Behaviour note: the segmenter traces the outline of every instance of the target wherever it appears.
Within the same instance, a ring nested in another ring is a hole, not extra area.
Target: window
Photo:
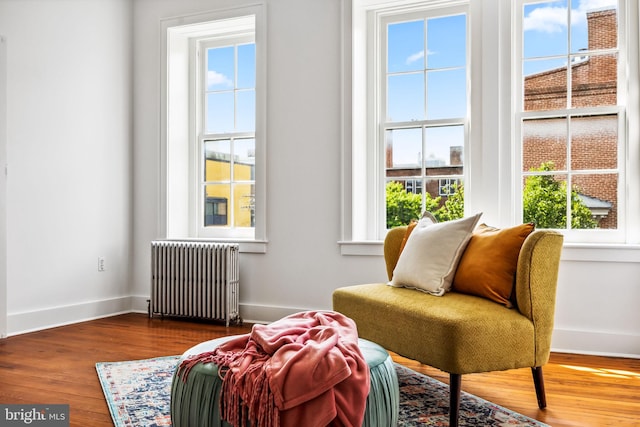
[[[401,223],[409,224],[410,220],[420,218],[422,211],[428,210],[436,214],[445,208],[439,184],[440,180],[461,180],[463,176],[463,151],[467,144],[465,128],[467,121],[467,18],[463,9],[426,9],[399,14],[395,13],[380,17],[380,48],[381,68],[378,79],[380,107],[380,115],[377,121],[381,129],[380,141],[384,141],[385,165],[384,175],[387,183],[410,179],[421,183],[420,204],[414,203],[411,197],[400,203],[386,191],[386,229]],[[456,189],[451,186],[446,196]],[[414,194],[412,190],[406,188],[407,193]],[[397,207],[398,213],[392,212]]]
[[[520,1],[517,12],[522,43],[517,55],[520,92],[516,105],[516,130],[520,144],[523,220],[536,222],[538,228],[574,230],[607,230],[611,232],[608,238],[614,240],[624,216],[624,182],[626,96],[625,56],[620,53],[625,43],[624,33],[618,30],[625,19],[617,0],[600,1],[595,9],[585,0],[536,1]]]
[[[162,127],[160,221],[168,238],[199,238],[239,242],[242,252],[264,252],[266,248],[266,160],[266,59],[265,55],[266,33],[264,5],[257,5],[163,20],[163,61],[167,65],[162,71]]]
[[[350,82],[351,98],[344,108],[351,108],[351,151],[344,154],[354,160],[345,174],[353,185],[345,194],[345,213],[350,215],[343,228],[344,240],[358,241],[381,240],[390,227],[419,218],[423,210],[442,210],[447,198],[440,196],[440,179],[465,180],[464,158],[469,146],[469,80],[468,6],[466,1],[434,2],[398,2],[393,4],[355,0],[353,17],[354,45],[344,50],[346,54],[352,53],[353,57],[348,60],[354,77]]]
[[[200,107],[198,149],[202,159],[198,162],[201,166],[199,187],[202,198],[197,201],[199,222],[199,236],[215,236],[218,228],[233,230],[239,235],[241,230],[253,228],[255,217],[255,116],[256,77],[255,62],[255,45],[252,35],[241,35],[230,37],[226,36],[212,39],[206,38],[198,41],[196,56],[202,71],[195,104]],[[216,215],[217,220],[211,223],[207,205],[209,200],[224,200],[224,215]],[[227,199],[231,208],[227,211]]]
[[[640,124],[633,118],[639,115],[639,2],[629,0],[526,0],[489,2],[422,0],[353,0],[351,13],[344,13],[344,78],[343,173],[343,222],[341,248],[343,254],[379,254],[372,243],[382,241],[387,229],[385,191],[414,204],[418,179],[421,183],[419,206],[428,206],[439,196],[435,209],[454,199],[467,215],[483,211],[483,222],[504,228],[525,221],[535,221],[539,228],[561,229],[567,244],[588,243],[574,247],[594,249],[599,244],[640,243],[640,194],[633,184],[640,181]],[[444,31],[435,41],[446,40],[449,46],[430,45],[430,32],[446,21],[446,31],[458,30],[455,36]],[[458,74],[459,83],[438,94],[441,82],[429,79]],[[443,64],[435,52],[451,52]],[[402,88],[400,82],[413,81],[410,91]]]
[[[460,180],[456,179],[447,178],[443,179],[439,179],[439,183],[438,194],[441,196],[447,197],[451,195],[455,194],[456,190],[461,184]]]

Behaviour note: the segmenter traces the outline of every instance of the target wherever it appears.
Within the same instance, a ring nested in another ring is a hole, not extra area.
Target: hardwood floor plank
[[[71,410],[71,426],[111,426],[112,422],[95,369],[95,362],[132,360],[179,354],[198,343],[222,336],[249,332],[250,325],[226,327],[222,325],[161,318],[148,319],[144,314],[126,314],[7,338],[0,341],[0,403],[35,404],[69,403]],[[544,411],[538,408],[530,368],[462,376],[462,390],[556,427],[640,426],[640,360],[554,353],[544,370],[548,406]],[[392,353],[394,361],[448,384],[448,374]]]

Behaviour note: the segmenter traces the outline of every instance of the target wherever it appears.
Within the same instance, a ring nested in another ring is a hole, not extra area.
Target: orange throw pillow
[[[514,285],[518,258],[521,247],[525,239],[534,229],[534,223],[530,223],[504,229],[497,229],[482,225],[474,232],[460,261],[453,282],[453,291],[484,297],[509,307],[513,306],[510,300]]]
[[[403,253],[401,252],[403,251],[407,241],[412,232],[418,223],[418,221],[413,220],[409,225],[408,223],[407,229],[400,246],[399,253]]]

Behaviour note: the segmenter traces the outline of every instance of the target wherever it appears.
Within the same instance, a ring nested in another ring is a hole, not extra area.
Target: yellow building
[[[254,173],[255,164],[249,162],[231,161],[229,155],[225,153],[208,153],[205,168],[205,226],[253,227],[255,217],[254,194],[255,196]]]

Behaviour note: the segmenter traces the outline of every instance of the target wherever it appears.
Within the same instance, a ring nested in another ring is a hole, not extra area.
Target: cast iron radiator
[[[189,317],[203,319],[224,321],[228,327],[231,322],[240,323],[238,290],[239,286],[239,264],[238,260],[239,244],[189,241],[158,240],[151,242],[151,298],[149,302],[149,316],[159,315],[164,316]]]

